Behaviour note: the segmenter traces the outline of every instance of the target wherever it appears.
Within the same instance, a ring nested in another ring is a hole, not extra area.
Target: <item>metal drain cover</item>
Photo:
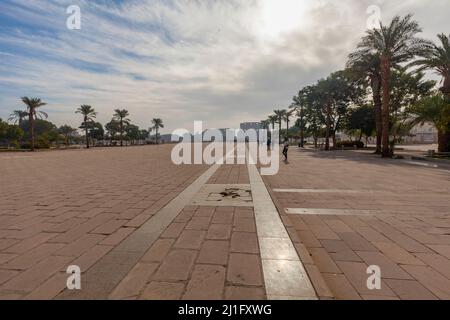
[[[205,184],[201,189],[194,198],[191,204],[199,206],[233,206],[252,207],[253,203],[250,185],[246,184]]]

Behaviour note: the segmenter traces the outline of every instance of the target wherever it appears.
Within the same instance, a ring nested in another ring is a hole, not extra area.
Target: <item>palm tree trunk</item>
[[[390,63],[390,58],[382,55],[381,62],[382,90],[382,157],[391,157],[391,153],[389,143],[389,118],[390,116],[389,112],[390,106],[390,80],[391,76]]]
[[[438,133],[438,152],[450,152],[450,129],[448,132],[444,132],[440,131]]]
[[[382,127],[383,129],[382,120],[382,110],[381,87],[381,81],[380,77],[376,77],[372,82],[372,86],[374,105],[375,111],[376,133],[376,149],[375,153],[377,154],[381,154],[382,152]]]
[[[325,146],[325,150],[330,150],[330,143],[331,125],[331,107],[330,103],[327,103],[326,110],[326,129]]]
[[[85,128],[86,144],[87,149],[91,148],[89,146],[88,128],[87,123],[87,117],[85,117],[85,119],[83,120],[85,120],[84,124]]]
[[[304,121],[303,112],[303,106],[301,106],[301,110],[300,123],[301,128],[300,129],[300,140],[301,146],[303,149],[304,145],[304,128],[303,119]]]
[[[30,108],[29,115],[29,127],[30,141],[30,145],[31,151],[35,151],[34,138],[34,123],[33,114],[33,110],[34,109]]]
[[[120,124],[120,144],[122,148],[123,146],[123,123],[121,119]]]

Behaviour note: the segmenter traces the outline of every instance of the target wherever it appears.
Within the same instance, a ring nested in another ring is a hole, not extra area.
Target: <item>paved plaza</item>
[[[369,153],[352,151],[324,152],[291,148],[289,164],[281,163],[278,175],[261,177],[254,165],[173,165],[170,159],[171,145],[30,153],[0,153],[0,299],[248,299],[450,299],[450,172],[448,167],[422,164],[406,160],[382,160]],[[68,290],[66,268],[74,264],[81,268],[81,290]],[[382,279],[381,289],[369,290],[367,286],[367,266],[379,265]]]

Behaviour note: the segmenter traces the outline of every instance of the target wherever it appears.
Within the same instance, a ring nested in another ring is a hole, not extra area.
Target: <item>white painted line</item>
[[[272,190],[275,192],[280,193],[369,193],[374,191],[368,190],[358,190],[338,189],[276,189],[278,188]]]
[[[379,213],[383,210],[378,210],[356,209],[339,209],[317,208],[286,208],[285,210],[286,214],[307,215],[372,215],[376,213]]]
[[[422,163],[423,162],[413,161],[403,161],[403,162],[408,164],[421,166],[435,168],[439,168],[439,166],[434,164]]]
[[[263,274],[267,297],[271,300],[280,299],[296,299],[300,300],[313,299],[317,299],[315,291],[304,267],[300,260],[293,244],[265,185],[255,165],[248,162],[248,170],[253,199],[257,233],[261,254]]]

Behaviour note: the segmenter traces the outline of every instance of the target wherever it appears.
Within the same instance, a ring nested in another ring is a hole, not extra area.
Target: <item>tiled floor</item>
[[[450,299],[450,187],[448,170],[411,165],[401,161],[380,159],[372,155],[350,152],[325,152],[300,151],[296,148],[291,150],[290,163],[282,164],[279,174],[265,179],[292,239],[320,298],[355,299]],[[381,269],[382,284],[380,290],[369,290],[366,284],[368,276],[366,268],[371,265],[378,265]],[[347,190],[358,190],[361,192],[351,192]]]

